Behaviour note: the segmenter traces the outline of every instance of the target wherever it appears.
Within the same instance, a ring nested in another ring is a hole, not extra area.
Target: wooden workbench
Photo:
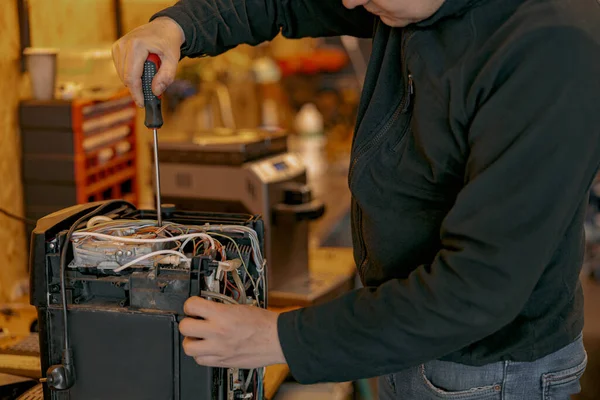
[[[355,266],[351,248],[311,248],[309,256],[309,266],[311,270],[319,272],[325,272],[335,274],[346,277],[348,281],[348,286],[351,286],[355,276]],[[266,368],[265,379],[264,383],[265,387],[264,391],[266,400],[272,400],[276,394],[279,388],[289,375],[290,371],[288,365],[274,365]],[[292,311],[298,307],[287,307],[285,308],[269,308],[274,311],[280,312]]]

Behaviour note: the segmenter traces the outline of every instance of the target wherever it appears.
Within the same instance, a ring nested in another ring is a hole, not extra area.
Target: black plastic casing
[[[210,268],[210,259],[195,260],[193,270],[169,270],[153,276],[148,272],[135,272],[126,276],[109,276],[99,277],[85,274],[80,271],[69,269],[66,280],[70,344],[72,349],[75,380],[73,387],[63,392],[51,390],[44,384],[44,400],[122,400],[168,399],[173,400],[225,400],[228,382],[227,370],[200,366],[183,351],[178,325],[183,318],[183,302],[203,289],[203,269]],[[66,232],[76,220],[102,204],[98,202],[68,208],[40,219],[32,234],[30,261],[31,304],[37,308],[39,329],[42,370],[44,374],[48,367],[60,363],[63,350],[63,324],[60,291],[60,251]],[[251,227],[257,232],[261,248],[264,252],[264,226],[261,217],[251,215],[190,212],[179,212],[170,208],[163,220],[192,225],[216,224],[241,225]],[[138,210],[118,203],[103,214],[116,218],[139,219],[156,219],[155,211]],[[233,236],[240,246],[248,246],[248,238]],[[262,293],[266,304],[266,285]],[[69,250],[68,262],[73,258]],[[249,268],[255,270],[253,263]]]

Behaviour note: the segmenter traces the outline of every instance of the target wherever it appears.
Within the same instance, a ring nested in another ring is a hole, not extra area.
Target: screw
[[[132,251],[128,250],[126,253],[126,256],[132,256]]]
[[[116,252],[117,257],[118,256],[122,256],[123,255],[123,251],[120,250]]]
[[[50,243],[49,246],[50,249],[54,249],[55,248],[55,244],[54,243]]]

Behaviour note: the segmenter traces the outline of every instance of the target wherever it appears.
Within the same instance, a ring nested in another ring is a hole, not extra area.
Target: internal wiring
[[[112,271],[118,273],[130,268],[143,261],[163,255],[178,256],[182,262],[190,264],[191,260],[188,255],[188,244],[192,243],[191,258],[214,249],[219,255],[222,262],[227,259],[225,248],[217,238],[225,238],[232,242],[259,306],[266,306],[259,296],[261,287],[266,290],[266,284],[264,268],[266,264],[261,251],[258,235],[255,230],[245,226],[237,225],[184,225],[166,221],[160,228],[154,220],[117,220],[109,221],[99,217],[90,225],[73,233],[73,244],[81,254],[93,254],[95,246],[107,241],[125,244],[147,244],[151,245],[173,243],[169,249],[157,249],[153,246],[154,251],[132,260]],[[251,258],[254,263],[257,276],[251,274],[238,243],[230,234],[240,234],[250,239],[251,249]],[[230,290],[233,289],[232,294],[236,292],[239,302],[246,304],[246,287],[236,270],[232,275],[233,281]],[[227,291],[228,277],[225,273],[225,281],[222,288],[223,292]],[[86,243],[92,244],[91,248],[84,247]],[[156,262],[160,262],[161,258],[157,258]]]
[[[257,301],[260,303],[259,298],[259,290],[261,283],[266,282],[264,274],[264,267],[265,263],[259,248],[258,236],[254,230],[250,228],[242,226],[211,226],[208,230],[211,236],[212,235],[228,238],[232,242],[239,256],[246,274],[253,287],[253,291]],[[253,260],[255,263],[256,269],[258,276],[257,280],[254,280],[242,256],[242,254],[238,244],[234,239],[229,236],[212,231],[216,230],[228,232],[247,233],[250,239],[251,239]]]
[[[190,263],[191,259],[188,258],[181,254],[181,253],[174,250],[159,250],[154,252],[149,253],[137,258],[115,269],[114,268],[114,272],[120,272],[131,267],[132,266],[142,261],[155,256],[162,255],[166,255],[168,254],[177,256],[181,258],[184,262]]]
[[[263,381],[264,383],[264,377],[266,370],[264,367],[263,368],[259,368],[260,373],[257,373],[258,379],[258,388],[257,399],[262,399],[263,397],[263,392],[264,386]]]
[[[89,237],[114,241],[125,243],[161,243],[174,242],[185,239],[192,238],[205,238],[211,242],[211,247],[214,247],[214,241],[210,235],[203,233],[191,233],[177,236],[157,238],[151,238],[119,237],[111,236],[111,235],[94,232],[75,232],[73,235],[74,238],[81,237]]]
[[[239,299],[242,304],[246,304],[246,295],[244,286],[238,273],[237,270],[233,270],[235,271],[231,271],[232,276],[234,281],[235,282],[237,287],[240,294],[240,298]]]
[[[229,233],[233,232],[237,233],[248,234],[250,239],[253,252],[253,256],[256,267],[259,274],[264,268],[264,262],[260,248],[258,237],[256,231],[248,227],[235,225],[210,225],[206,230],[214,234],[214,231],[221,231]]]
[[[230,240],[233,244],[236,249],[237,252],[242,263],[242,265],[244,269],[254,288],[256,288],[256,284],[254,280],[249,272],[248,268],[243,258],[241,250],[238,245],[236,241],[232,238],[226,235],[212,232],[211,234],[216,236],[223,237]]]
[[[208,291],[201,291],[201,294],[200,292],[201,297],[210,298],[214,298],[230,304],[238,305],[239,303],[232,298],[228,296],[216,292]]]
[[[226,280],[225,283],[225,292],[228,288],[232,294],[234,294],[233,298],[237,301],[239,300],[239,295],[238,291],[229,280]]]

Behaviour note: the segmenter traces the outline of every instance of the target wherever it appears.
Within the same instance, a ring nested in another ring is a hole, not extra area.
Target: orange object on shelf
[[[137,108],[127,89],[68,100],[55,99],[46,101],[26,100],[20,104],[20,119],[23,153],[23,183],[25,198],[25,211],[27,218],[35,220],[58,210],[77,204],[114,199],[126,199],[138,206],[140,187],[138,180],[136,129]]]
[[[81,204],[87,202],[122,198],[126,195],[136,206],[139,196],[139,184],[137,180],[135,120],[136,116],[136,107],[127,91],[123,90],[110,98],[97,101],[86,99],[75,100],[72,104],[72,112],[75,147],[77,194],[77,203]],[[107,152],[106,160],[102,160],[102,152]],[[126,144],[125,150],[119,150]]]
[[[296,55],[292,57],[280,58],[276,60],[284,76],[296,74],[314,74],[324,72],[332,73],[340,71],[347,65],[349,60],[347,55],[343,50],[335,48],[318,48],[311,52]]]

